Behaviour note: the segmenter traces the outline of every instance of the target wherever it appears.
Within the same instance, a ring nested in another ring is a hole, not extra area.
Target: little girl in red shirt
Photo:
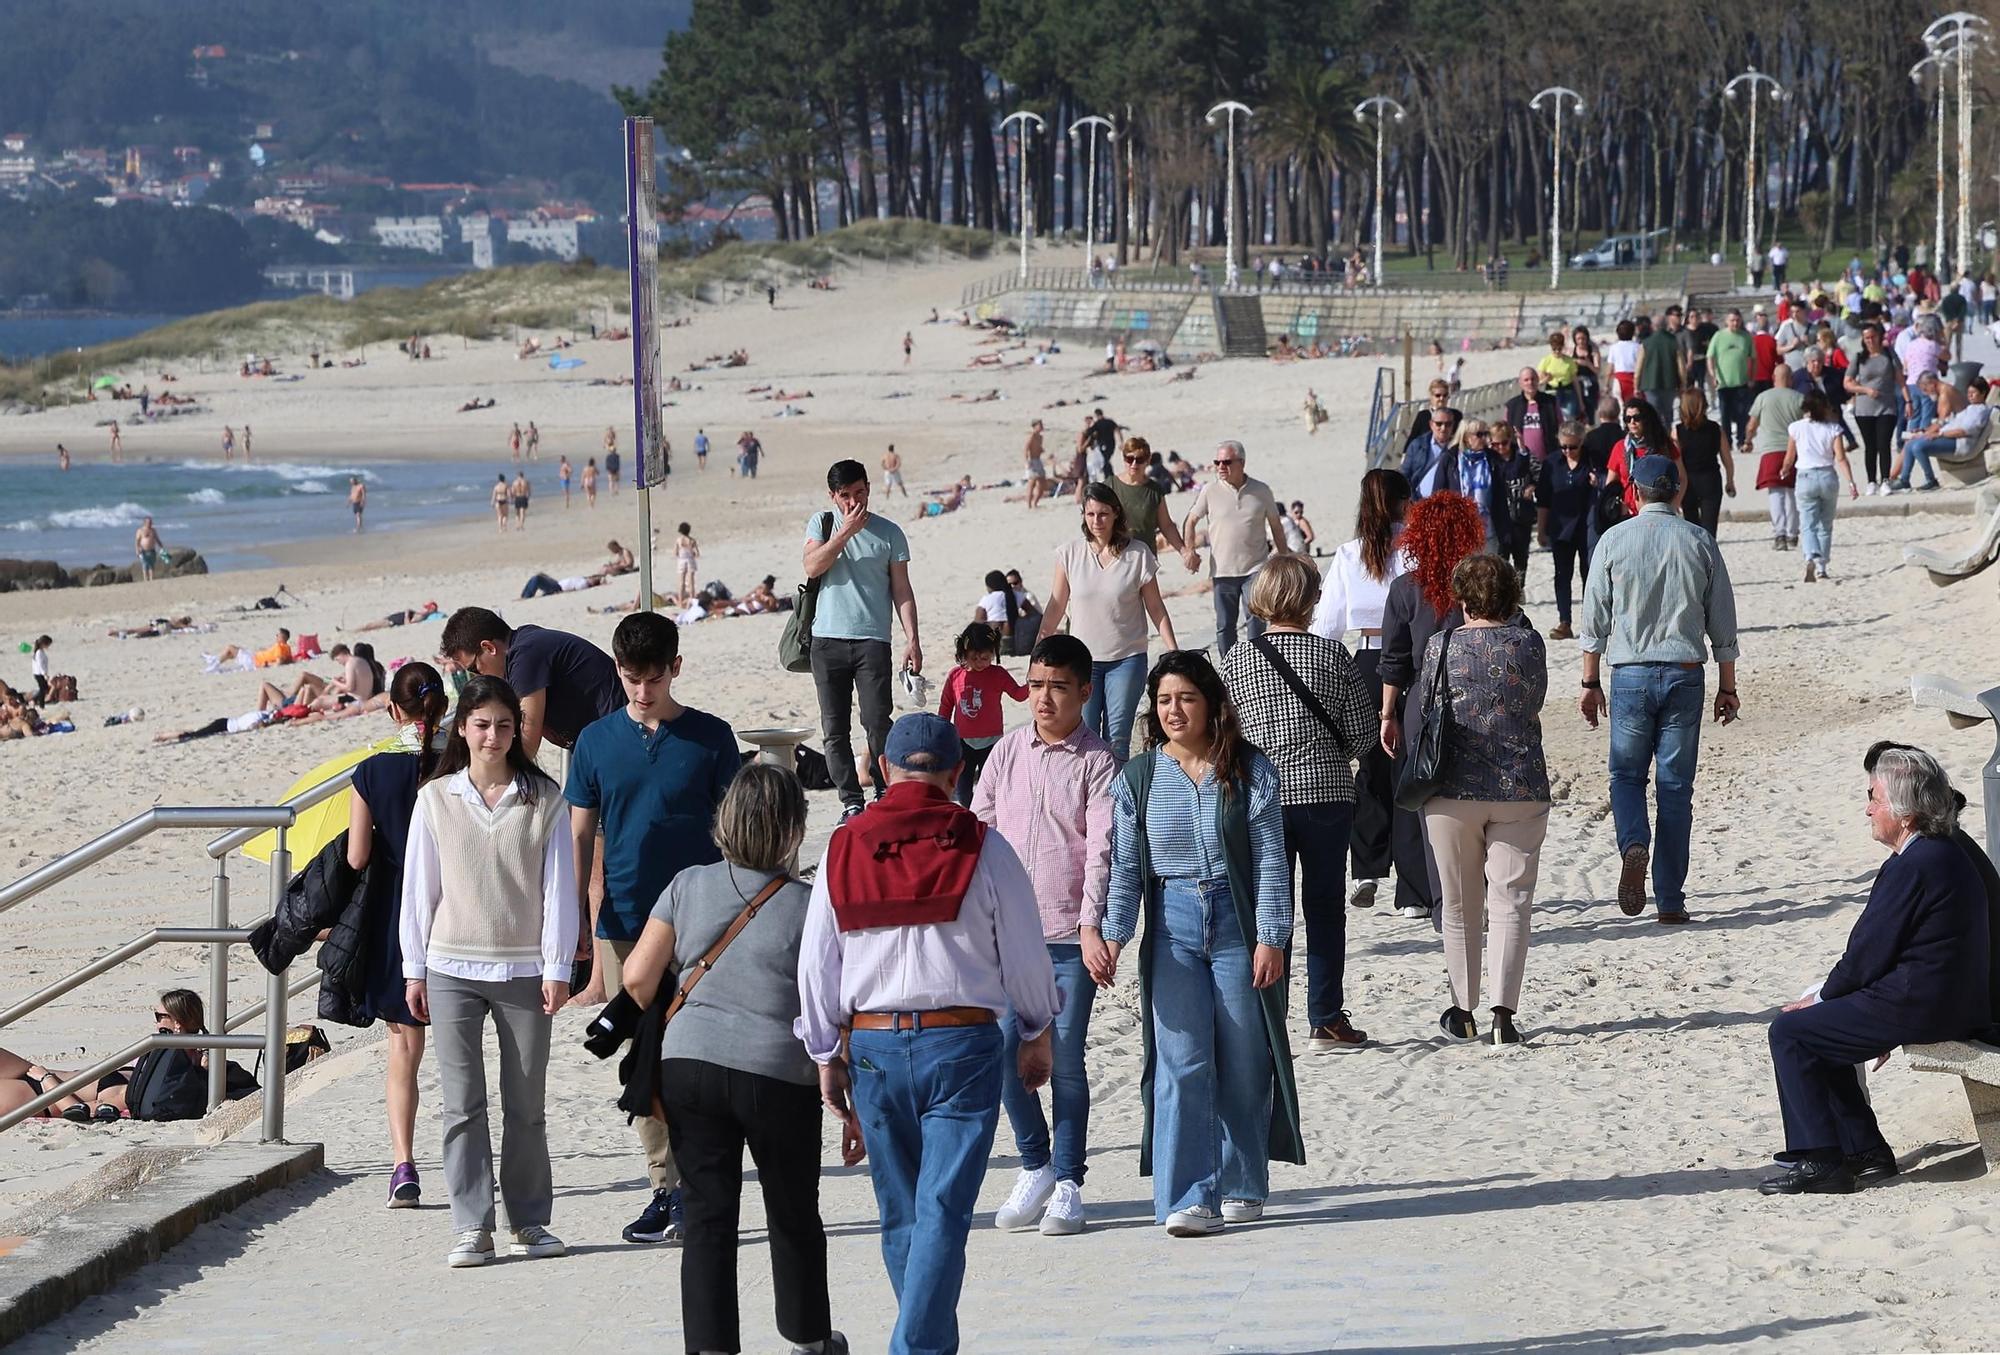
[[[961,805],[970,806],[973,787],[993,746],[1004,732],[999,699],[1003,693],[1016,701],[1025,701],[1029,691],[996,662],[1001,643],[998,631],[986,622],[973,622],[958,636],[955,647],[956,664],[943,685],[938,715],[951,721],[965,748],[955,796]]]

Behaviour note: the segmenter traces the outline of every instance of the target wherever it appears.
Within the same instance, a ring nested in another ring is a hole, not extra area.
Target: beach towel
[[[551,370],[563,371],[572,370],[585,365],[585,360],[578,358],[559,355],[550,356],[548,365]]]

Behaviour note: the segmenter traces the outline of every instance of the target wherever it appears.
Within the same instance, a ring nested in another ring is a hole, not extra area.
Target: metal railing
[[[1611,268],[1580,269],[1565,275],[1563,286],[1550,290],[1543,275],[1524,270],[1514,279],[1492,279],[1475,270],[1392,271],[1378,287],[1371,280],[1350,287],[1341,273],[1307,274],[1290,268],[1275,282],[1266,273],[1245,271],[1237,288],[1224,288],[1219,265],[1206,267],[1202,274],[1155,265],[1139,265],[1108,271],[1092,271],[1082,267],[1031,266],[1024,279],[1018,266],[969,285],[962,290],[961,309],[1012,291],[1145,291],[1208,294],[1380,298],[1416,293],[1490,293],[1524,299],[1575,292],[1630,292],[1680,295],[1686,292],[1688,265],[1636,265]]]
[[[1397,466],[1422,402],[1413,400],[1385,402],[1384,388],[1393,396],[1394,378],[1392,368],[1379,368],[1366,445],[1364,449],[1366,466],[1370,469]],[[1491,421],[1505,417],[1505,406],[1519,388],[1513,378],[1463,388],[1452,402],[1464,418]]]
[[[229,927],[226,855],[265,830],[277,834],[269,863],[271,904],[275,913],[290,877],[290,854],[285,845],[286,832],[295,822],[299,803],[265,807],[155,807],[0,889],[1,913],[163,829],[230,829],[209,846],[218,861],[212,926],[205,928],[158,927],[108,952],[0,1013],[0,1030],[159,944],[193,943],[210,945],[210,1018],[215,1032],[149,1035],[0,1117],[1,1132],[153,1050],[261,1050],[264,1056],[263,1139],[269,1143],[283,1140],[285,1038],[288,998],[294,990],[284,972],[268,976],[264,1001],[257,1010],[265,1022],[262,1036],[229,1034],[252,1017],[248,1014],[231,1024],[227,1011],[227,948],[247,943],[251,929]],[[225,1099],[227,1059],[218,1055],[208,1062],[208,1110],[213,1111]],[[315,803],[334,792],[326,790],[308,802]]]

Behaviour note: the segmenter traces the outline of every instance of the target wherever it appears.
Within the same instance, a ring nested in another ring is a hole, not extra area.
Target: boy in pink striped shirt
[[[1111,785],[1119,769],[1109,744],[1082,723],[1083,708],[1091,693],[1091,654],[1082,641],[1060,633],[1039,641],[1030,658],[1027,685],[1033,724],[1003,735],[992,748],[973,795],[972,811],[1007,840],[1030,873],[1063,1006],[1054,1023],[1054,1066],[1050,1082],[1053,1133],[1038,1095],[1020,1083],[1011,1051],[1003,1058],[1003,1103],[1014,1132],[1022,1168],[1008,1200],[996,1214],[996,1227],[1015,1232],[1039,1226],[1045,1236],[1081,1232],[1089,1096],[1084,1051],[1095,986],[1109,985],[1115,965],[1100,935],[1110,865]],[[1019,1038],[1011,1015],[1002,1024],[1010,1051]]]

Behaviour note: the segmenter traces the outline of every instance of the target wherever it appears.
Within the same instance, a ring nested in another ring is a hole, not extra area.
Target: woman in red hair
[[[1395,759],[1398,776],[1405,753],[1403,727],[1410,705],[1405,695],[1414,683],[1419,659],[1433,633],[1464,622],[1451,589],[1452,574],[1462,560],[1486,546],[1486,533],[1477,507],[1468,496],[1441,491],[1410,507],[1399,542],[1410,561],[1410,569],[1391,583],[1384,609],[1379,675],[1382,683],[1381,736],[1383,750]],[[1437,898],[1436,878],[1425,837],[1422,815],[1398,808],[1392,815],[1393,854],[1397,878],[1397,912],[1406,918],[1431,918]]]

